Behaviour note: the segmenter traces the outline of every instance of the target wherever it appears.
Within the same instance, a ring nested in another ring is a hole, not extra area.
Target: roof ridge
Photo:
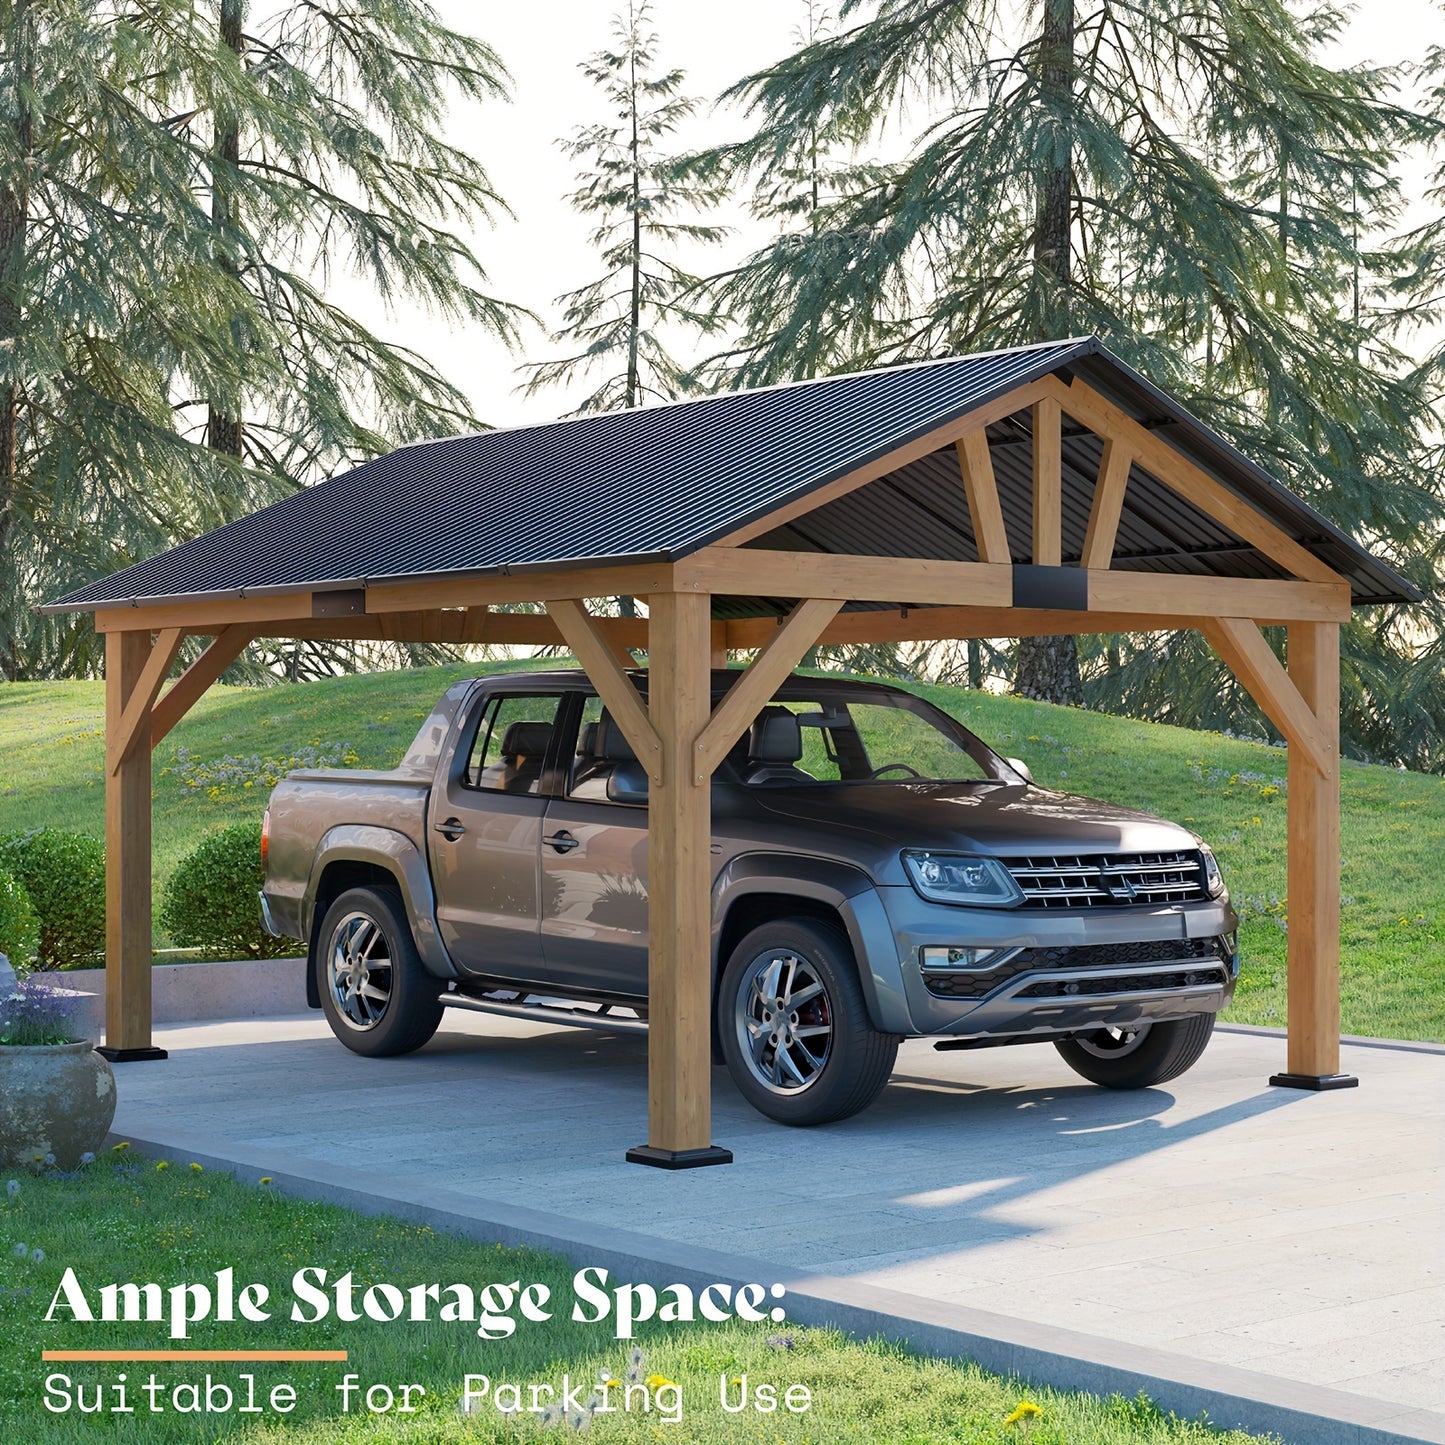
[[[395,451],[471,438],[513,435],[594,421],[603,417],[614,418],[683,409],[726,398],[735,398],[837,383],[887,373],[899,373],[987,360],[995,357],[1023,355],[1032,351],[1059,350],[1084,355],[1108,351],[1096,334],[1085,334],[1058,340],[1025,343],[1014,346],[861,368],[851,371],[775,382],[760,386],[736,388],[607,411],[573,413],[548,420],[420,439],[400,444]]]

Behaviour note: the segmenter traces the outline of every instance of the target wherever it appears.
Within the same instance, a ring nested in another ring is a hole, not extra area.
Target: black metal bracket
[[[1086,611],[1088,607],[1088,574],[1084,568],[1076,566],[1040,566],[1017,564],[1012,567],[1012,605],[1016,608]]]
[[[169,1054],[166,1050],[155,1046],[148,1046],[137,1048],[116,1048],[105,1046],[98,1046],[95,1051],[112,1063],[125,1063],[167,1059]]]
[[[1273,1086],[1318,1091],[1327,1091],[1357,1087],[1360,1083],[1358,1077],[1340,1073],[1321,1075],[1314,1075],[1286,1072],[1270,1075],[1269,1084]]]
[[[628,1162],[669,1170],[678,1170],[733,1163],[733,1155],[730,1150],[714,1145],[702,1148],[682,1150],[670,1150],[648,1145],[630,1147],[625,1156]]]

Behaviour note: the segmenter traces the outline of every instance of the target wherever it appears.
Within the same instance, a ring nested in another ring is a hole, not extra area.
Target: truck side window
[[[574,799],[596,802],[616,802],[608,783],[619,769],[635,775],[632,788],[645,790],[645,774],[636,760],[630,744],[595,695],[585,701],[580,722],[568,793]]]
[[[464,774],[465,784],[476,789],[522,794],[539,793],[544,762],[551,742],[561,701],[560,695],[516,695],[491,698],[483,709]]]

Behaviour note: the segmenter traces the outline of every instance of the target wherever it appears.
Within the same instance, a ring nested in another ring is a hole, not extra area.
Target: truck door
[[[503,692],[484,694],[459,732],[459,743],[430,799],[428,837],[440,932],[453,960],[468,973],[531,982],[542,972],[539,927],[539,851],[543,817],[555,762],[556,728],[562,698],[560,692]]]
[[[546,976],[560,992],[569,988],[645,997],[647,990],[647,832],[646,775],[625,738],[594,696],[585,700],[573,758],[559,760],[562,786],[547,808],[541,848],[542,898],[542,942]]]

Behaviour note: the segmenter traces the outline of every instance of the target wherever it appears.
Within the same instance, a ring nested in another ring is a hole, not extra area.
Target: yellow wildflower
[[[675,1386],[676,1383],[665,1376],[660,1374],[655,1373],[646,1377],[645,1383],[648,1388],[654,1390],[664,1387]]]
[[[156,1165],[157,1172],[167,1170],[170,1166],[170,1161],[166,1160],[161,1160]]]
[[[190,1171],[198,1173],[203,1171],[203,1167],[198,1162],[192,1161],[188,1166]]]
[[[1013,1426],[1022,1423],[1030,1422],[1042,1415],[1041,1407],[1031,1401],[1022,1400],[1006,1418],[1004,1422],[1006,1426]]]

